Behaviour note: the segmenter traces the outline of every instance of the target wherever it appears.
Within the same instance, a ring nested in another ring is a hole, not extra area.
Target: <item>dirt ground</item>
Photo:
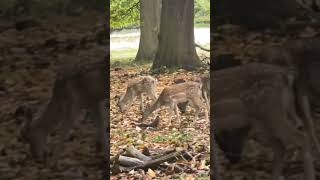
[[[18,137],[21,126],[25,120],[24,116],[17,111],[23,104],[37,104],[41,106],[49,99],[52,86],[57,72],[60,68],[65,66],[93,60],[104,57],[105,50],[106,46],[97,42],[97,36],[99,28],[99,24],[103,24],[104,15],[89,13],[80,17],[59,17],[31,25],[27,25],[21,30],[17,30],[14,23],[4,21],[0,20],[0,100],[1,104],[0,111],[0,180],[10,180],[14,179],[19,180],[68,179],[100,179],[102,174],[101,163],[101,159],[97,159],[95,155],[95,128],[91,120],[79,121],[75,124],[71,138],[66,144],[65,151],[60,153],[59,167],[55,168],[46,166],[40,163],[35,163],[31,158],[29,152],[29,147],[25,144],[19,141]]]
[[[243,64],[257,60],[257,55],[263,48],[271,46],[280,45],[290,39],[293,39],[319,36],[320,28],[307,27],[298,29],[288,29],[287,31],[273,30],[268,29],[268,30],[258,32],[250,31],[242,27],[231,25],[225,25],[218,28],[219,30],[212,34],[215,40],[211,45],[215,57],[225,54],[232,54],[237,59],[241,59]],[[224,180],[230,180],[235,178],[240,179],[244,179],[265,180],[270,179],[272,154],[270,148],[257,143],[254,141],[249,141],[246,146],[246,149],[244,153],[244,157],[240,163],[236,165],[231,165],[226,161],[225,161],[222,153],[220,153],[220,158],[223,163],[222,170]],[[293,153],[291,152],[286,154],[287,158],[284,174],[290,180],[298,180],[303,172],[303,164],[299,159],[293,158]],[[319,161],[316,161],[317,173],[318,174],[317,178],[320,178],[319,174],[320,172]],[[318,134],[320,134],[319,127],[319,123],[317,123]]]
[[[186,114],[181,115],[182,121],[182,126],[179,131],[177,121],[172,119],[173,127],[169,128],[167,123],[169,115],[167,109],[163,108],[159,111],[155,112],[145,123],[153,121],[157,115],[160,115],[160,126],[154,130],[144,130],[137,127],[138,122],[141,117],[141,112],[139,108],[139,103],[137,100],[126,112],[121,113],[116,105],[117,101],[117,97],[125,92],[127,80],[136,76],[149,74],[148,70],[150,66],[146,65],[147,66],[115,68],[111,68],[111,75],[110,84],[111,88],[110,95],[110,104],[111,130],[110,134],[111,138],[111,156],[117,154],[121,149],[125,148],[129,145],[134,145],[137,149],[141,150],[145,147],[154,153],[177,148],[185,149],[194,155],[198,155],[195,161],[180,160],[175,163],[184,166],[185,172],[175,173],[168,167],[161,167],[150,170],[154,173],[138,171],[131,171],[128,173],[121,173],[111,177],[113,179],[137,179],[141,178],[146,179],[178,179],[182,178],[197,179],[209,179],[208,174],[210,161],[209,156],[210,149],[209,138],[209,122],[204,117],[203,112],[200,116],[200,120],[197,121],[195,126],[192,125],[194,114],[194,109],[188,106]],[[197,72],[189,72],[182,70],[172,73],[165,73],[157,75],[152,75],[159,80],[157,87],[158,96],[163,88],[173,83],[174,79],[179,79],[190,80],[200,74],[205,72],[204,70]],[[145,103],[151,104],[151,100],[149,97]]]

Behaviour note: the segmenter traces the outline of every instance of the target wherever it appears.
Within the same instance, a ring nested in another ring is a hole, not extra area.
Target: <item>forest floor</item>
[[[173,128],[167,127],[168,116],[167,109],[162,109],[151,117],[145,122],[147,123],[155,119],[156,114],[160,114],[160,127],[155,130],[142,130],[137,126],[138,121],[141,117],[138,100],[126,112],[121,113],[116,105],[117,101],[117,97],[125,92],[128,79],[141,75],[150,75],[149,71],[151,64],[149,63],[136,64],[133,60],[138,50],[139,36],[139,31],[135,30],[118,32],[111,35],[110,44],[111,51],[110,55],[111,59],[110,82],[111,89],[110,94],[110,112],[111,128],[110,132],[111,156],[113,156],[123,149],[133,144],[137,149],[141,150],[145,147],[154,152],[159,152],[178,148],[186,149],[199,157],[196,161],[189,162],[182,160],[175,163],[185,166],[186,172],[175,173],[169,168],[165,169],[161,168],[149,170],[149,172],[143,173],[140,171],[132,171],[129,173],[121,173],[111,177],[112,179],[131,178],[142,178],[146,179],[150,178],[161,179],[209,179],[209,159],[210,137],[209,132],[210,128],[209,123],[204,118],[198,121],[195,126],[189,126],[193,120],[194,110],[189,107],[186,114],[182,115],[182,129],[180,129],[173,118]],[[182,70],[155,75],[151,75],[158,79],[159,83],[157,87],[158,96],[163,88],[173,83],[173,79],[179,79],[190,80],[207,71],[202,69],[197,72],[190,72]],[[196,34],[196,42],[207,48],[210,48],[210,29],[206,27],[204,28],[195,28]],[[208,61],[210,57],[210,54],[197,48],[198,54],[201,60]],[[150,105],[150,98],[144,101]]]
[[[211,48],[213,49],[214,55],[214,59],[222,55],[228,54],[233,56],[233,58],[241,60],[243,64],[256,61],[259,53],[265,48],[280,45],[291,39],[305,38],[310,37],[315,37],[320,35],[320,28],[304,27],[306,28],[287,29],[287,31],[283,31],[275,29],[273,30],[269,29],[264,31],[250,31],[239,26],[229,25],[223,25],[216,29],[212,35],[215,40]],[[246,145],[243,159],[236,165],[230,165],[224,158],[223,154],[221,152],[219,157],[222,163],[222,172],[223,174],[222,179],[227,180],[233,180],[234,178],[241,179],[265,180],[270,179],[272,152],[270,148],[259,144],[252,140],[249,140]],[[287,160],[284,173],[286,178],[289,180],[296,180],[300,179],[303,172],[303,164],[301,160],[293,158],[292,152],[286,154]],[[317,160],[317,179],[319,178],[320,168],[319,163]],[[320,129],[318,123],[318,134],[320,134]]]
[[[59,164],[59,168],[50,167],[43,164],[34,162],[30,156],[29,146],[18,140],[20,129],[25,119],[24,114],[19,114],[20,107],[24,104],[37,104],[41,107],[49,99],[56,73],[60,68],[65,66],[98,59],[103,59],[105,52],[105,45],[100,45],[95,41],[99,23],[103,24],[104,15],[94,14],[87,14],[80,17],[64,17],[40,22],[40,25],[32,25],[28,28],[21,30],[17,30],[12,22],[0,21],[0,103],[1,101],[0,113],[0,180],[33,180],[54,179],[58,180],[81,179],[85,179],[94,180],[101,179],[102,172],[101,163],[103,161],[95,156],[95,128],[91,120],[76,123],[72,131],[72,139],[65,144],[65,151],[60,153]]]
[[[111,140],[111,155],[113,156],[123,149],[130,145],[134,145],[137,149],[141,150],[145,147],[153,152],[157,152],[179,148],[187,150],[194,155],[198,155],[198,158],[194,161],[179,160],[176,163],[184,166],[189,172],[174,173],[170,168],[164,169],[163,168],[153,169],[143,175],[138,171],[132,171],[129,173],[121,173],[112,177],[112,179],[128,178],[141,178],[146,179],[151,178],[160,179],[179,179],[183,178],[188,179],[209,179],[208,175],[209,165],[210,147],[209,122],[205,119],[203,114],[193,127],[192,123],[194,116],[194,110],[189,105],[186,114],[181,115],[182,119],[182,127],[178,127],[177,121],[172,119],[173,127],[169,128],[167,125],[169,115],[167,109],[163,108],[159,111],[154,113],[145,123],[155,120],[156,115],[160,115],[160,126],[155,130],[143,130],[137,126],[141,117],[138,100],[125,112],[121,113],[116,105],[117,101],[116,97],[124,93],[126,88],[127,80],[137,76],[149,74],[150,65],[144,65],[138,67],[112,68],[111,71],[110,111],[111,123]],[[159,83],[156,88],[158,96],[163,88],[172,84],[174,79],[179,79],[190,80],[208,70],[203,70],[196,72],[189,72],[181,70],[171,73],[165,73],[153,76],[158,79]],[[150,104],[150,98],[144,102]],[[150,171],[155,172],[150,174]]]

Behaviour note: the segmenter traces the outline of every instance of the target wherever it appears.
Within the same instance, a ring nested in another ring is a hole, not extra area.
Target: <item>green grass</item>
[[[138,50],[133,48],[127,48],[129,49],[113,50],[112,49],[111,54],[110,63],[111,67],[129,67],[138,66],[142,66],[146,65],[149,66],[152,64],[149,62],[135,62],[134,60],[136,56]]]
[[[132,48],[126,48],[128,49],[115,50],[111,50],[111,52],[110,63],[111,67],[129,67],[145,65],[151,65],[151,63],[149,62],[134,62],[138,49]],[[198,48],[197,47],[197,52],[199,56],[202,54],[210,55],[208,54],[210,53],[201,50]],[[208,48],[210,47],[210,44],[208,43],[201,46]],[[168,70],[170,73],[170,71],[174,72],[177,70],[175,69],[171,69],[173,70]],[[202,24],[205,25],[207,24]]]
[[[128,48],[126,49],[116,50],[112,50],[110,56],[111,54],[111,62],[114,61],[123,61],[125,59],[134,59],[136,55],[137,51],[137,49],[132,48]]]
[[[187,142],[191,140],[192,140],[192,135],[188,133],[181,133],[177,131],[173,131],[169,134],[165,135],[157,135],[153,140],[153,141],[158,143],[161,142],[165,142],[178,143]]]

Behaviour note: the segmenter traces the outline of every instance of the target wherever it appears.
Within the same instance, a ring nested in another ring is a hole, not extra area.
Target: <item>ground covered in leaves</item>
[[[186,114],[181,115],[182,121],[182,127],[178,127],[178,122],[172,119],[173,127],[169,128],[167,125],[168,117],[168,112],[166,108],[162,108],[161,110],[154,113],[146,122],[152,122],[158,114],[160,117],[160,125],[155,129],[142,129],[137,126],[141,117],[141,113],[138,100],[125,112],[121,113],[116,105],[117,101],[117,97],[125,92],[128,79],[141,75],[149,74],[150,65],[138,66],[140,67],[112,68],[111,71],[110,87],[111,85],[110,97],[111,137],[110,141],[111,147],[111,156],[116,155],[120,150],[125,148],[130,145],[134,145],[138,149],[148,148],[150,152],[159,153],[163,151],[175,149],[184,149],[191,153],[195,156],[194,160],[189,161],[185,160],[180,160],[174,163],[184,166],[184,171],[177,173],[171,170],[173,165],[162,168],[149,169],[147,172],[137,170],[119,174],[112,176],[112,179],[129,178],[135,179],[138,178],[148,179],[152,178],[159,179],[178,179],[182,178],[189,179],[209,179],[208,175],[209,169],[209,149],[210,147],[209,122],[204,119],[204,114],[201,114],[199,119],[194,126],[192,124],[194,116],[194,110],[190,107],[187,108]],[[175,79],[180,79],[189,80],[206,71],[192,72],[188,72],[183,70],[179,70],[173,73],[164,73],[152,76],[157,78],[159,82],[157,88],[158,96],[163,88],[173,83]],[[152,100],[145,98],[149,106]]]
[[[258,31],[251,31],[243,27],[228,24],[217,27],[212,35],[214,40],[211,45],[214,53],[213,59],[217,59],[225,57],[241,60],[242,64],[258,60],[258,54],[265,48],[283,44],[289,40],[310,37],[319,37],[320,33],[320,27],[304,26],[296,26],[295,28],[279,29],[269,29]],[[265,146],[259,144],[251,140],[247,144],[244,153],[244,157],[239,164],[231,166],[224,158],[223,153],[220,153],[219,157],[222,164],[222,172],[223,174],[222,179],[226,180],[230,180],[235,178],[240,179],[246,179],[265,180],[270,179],[272,154],[271,149]],[[287,161],[284,173],[287,178],[291,180],[296,180],[300,178],[303,172],[303,163],[300,159],[293,158],[293,153],[287,153]],[[316,162],[318,178],[320,178],[319,173],[320,171],[319,162]],[[319,135],[319,122],[318,124],[318,129]]]
[[[95,128],[91,120],[79,121],[75,124],[71,138],[66,144],[65,151],[60,153],[59,168],[54,168],[40,163],[36,163],[31,159],[28,146],[19,140],[19,132],[25,118],[19,109],[23,104],[37,104],[36,107],[40,107],[49,99],[52,87],[57,71],[63,67],[74,64],[91,61],[104,58],[105,52],[105,45],[99,40],[99,29],[105,32],[104,26],[102,25],[104,16],[93,13],[77,17],[66,17],[42,21],[27,20],[26,23],[19,23],[7,22],[4,20],[0,20],[0,103],[1,101],[0,113],[0,180],[33,180],[54,179],[59,180],[68,179],[90,179],[92,180],[101,179],[102,172],[101,163],[102,160],[95,157]],[[98,26],[100,21],[102,26]],[[16,22],[25,22],[20,20]]]

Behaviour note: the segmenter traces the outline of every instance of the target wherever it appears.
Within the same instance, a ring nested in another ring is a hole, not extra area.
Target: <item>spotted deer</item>
[[[140,103],[140,107],[141,111],[144,111],[143,97],[143,93],[149,96],[153,101],[154,102],[157,98],[156,91],[157,80],[154,78],[150,76],[140,76],[133,79],[129,80],[125,94],[121,96],[120,97],[117,104],[121,112],[124,112],[127,108],[131,106],[136,97],[139,97]]]
[[[208,115],[206,110],[203,105],[202,98],[202,84],[197,82],[193,82],[189,81],[191,82],[187,82],[176,84],[174,84],[164,88],[156,101],[149,108],[145,110],[143,114],[142,121],[148,118],[150,114],[162,106],[166,106],[169,107],[170,115],[169,122],[169,126],[171,126],[171,120],[174,112],[177,117],[179,125],[181,125],[181,122],[177,105],[178,103],[189,102],[192,104],[195,109],[195,113],[194,122],[197,120],[201,109],[205,109],[205,115],[208,120]]]
[[[107,121],[106,102],[106,81],[107,83],[106,72],[104,62],[98,62],[87,65],[84,71],[83,68],[67,68],[64,72],[59,74],[53,85],[51,96],[47,104],[42,107],[35,115],[25,123],[21,131],[21,136],[30,146],[30,150],[33,157],[39,160],[44,160],[47,150],[52,150],[47,147],[48,141],[48,136],[58,127],[60,131],[60,141],[54,146],[53,155],[58,155],[63,148],[63,141],[67,139],[71,128],[75,120],[77,120],[82,109],[86,109],[90,111],[90,114],[96,123],[97,129],[96,149],[98,153],[102,153],[105,158],[107,157],[106,151],[107,141],[107,136],[106,131],[109,126]]]

